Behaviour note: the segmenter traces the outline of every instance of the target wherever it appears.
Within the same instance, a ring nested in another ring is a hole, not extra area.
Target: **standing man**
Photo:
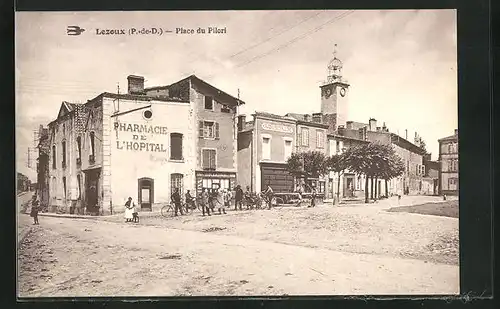
[[[190,209],[192,210],[196,208],[194,204],[194,199],[191,195],[189,190],[188,189],[185,195],[186,207],[186,212],[188,213]]]
[[[36,195],[33,195],[33,198],[31,204],[31,209],[30,216],[33,217],[34,221],[33,225],[39,225],[38,217],[39,207],[39,203],[37,200],[37,199]]]
[[[317,193],[315,185],[312,186],[311,195],[311,205],[308,207],[315,207],[315,201]]]
[[[211,216],[210,212],[209,201],[209,195],[206,189],[204,188],[203,187],[201,195],[202,211],[204,217],[205,215],[205,211],[207,212],[208,216]]]
[[[242,210],[242,206],[243,194],[244,194],[242,189],[240,185],[237,185],[236,189],[235,187],[235,210],[237,210],[239,204],[239,210]]]
[[[174,192],[171,197],[173,204],[174,202],[175,208],[175,216],[178,216],[178,212],[179,210],[182,216],[183,214],[181,202],[181,197],[179,192],[179,188],[176,188]]]
[[[268,205],[268,209],[271,209],[271,205],[274,194],[274,193],[270,185],[268,184],[267,188],[264,194],[265,194],[267,201]]]
[[[221,209],[223,213],[226,214],[225,207],[224,199],[222,191],[218,189],[216,189],[214,199],[218,206],[218,210],[219,214],[223,214],[221,212]]]
[[[230,190],[228,189],[227,188],[224,192],[224,199],[225,207],[230,207],[230,205],[232,198],[232,194]]]

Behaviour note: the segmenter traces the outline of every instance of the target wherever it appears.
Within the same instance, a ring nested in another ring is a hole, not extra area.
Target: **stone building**
[[[51,157],[49,191],[51,209],[82,213],[82,212],[100,214],[122,211],[129,195],[142,210],[152,210],[155,204],[169,202],[171,193],[174,188],[194,188],[195,151],[194,134],[195,121],[193,109],[189,101],[165,96],[150,97],[144,92],[144,77],[130,75],[128,79],[128,94],[103,93],[84,104],[62,103],[57,118],[49,124],[49,144]]]
[[[203,188],[208,189],[219,188],[233,190],[236,184],[237,162],[237,107],[245,103],[238,98],[234,97],[191,74],[191,76],[169,85],[146,88],[145,92],[148,96],[155,97],[167,96],[189,102],[192,107],[191,117],[196,125],[194,129],[195,135],[194,145],[195,151],[194,159],[195,165],[196,193],[200,193]],[[184,119],[177,115],[176,121]]]
[[[297,121],[292,118],[261,112],[254,112],[252,121],[246,122],[245,116],[239,116],[238,123],[238,181],[244,190],[248,186],[252,191],[257,192],[264,190],[269,184],[276,193],[284,192],[292,192],[294,187],[294,177],[290,175],[286,169],[286,162],[296,147],[296,137]]]
[[[439,195],[459,195],[459,165],[458,142],[458,129],[456,129],[453,135],[439,139],[439,161],[440,165],[439,176]]]

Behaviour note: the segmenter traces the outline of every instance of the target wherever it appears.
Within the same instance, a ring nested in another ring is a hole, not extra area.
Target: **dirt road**
[[[322,246],[314,248],[298,241],[294,244],[249,237],[250,232],[228,235],[227,230],[207,232],[167,228],[163,226],[138,225],[82,219],[76,220],[44,217],[40,226],[33,226],[20,248],[19,265],[20,269],[19,296],[113,296],[254,295],[397,294],[458,294],[459,268],[455,265],[438,264],[422,260],[371,254],[343,252]],[[29,216],[21,214],[20,225],[29,224]]]

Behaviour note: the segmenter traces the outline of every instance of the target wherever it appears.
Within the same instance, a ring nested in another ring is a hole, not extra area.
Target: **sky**
[[[337,56],[343,63],[343,77],[350,83],[348,120],[366,123],[369,118],[375,118],[381,125],[384,121],[390,131],[404,136],[407,129],[411,141],[416,131],[423,138],[435,161],[438,154],[438,139],[452,134],[458,125],[456,10],[328,11],[309,10],[305,11],[235,11],[165,12],[16,12],[16,145],[18,170],[27,166],[29,147],[33,147],[33,131],[55,119],[62,101],[85,102],[104,92],[126,91],[128,74],[144,75],[146,87],[169,84],[193,74],[235,97],[239,90],[241,99],[247,103],[239,111],[248,116],[255,111],[265,111],[278,114],[320,112],[320,86],[327,76],[327,65],[333,57],[334,44],[337,44]],[[161,35],[96,35],[96,29],[148,29],[153,28],[175,31]],[[192,29],[196,31],[200,27],[226,29],[224,34],[175,34],[176,28]],[[80,36],[67,36],[66,29],[71,24],[87,29]]]

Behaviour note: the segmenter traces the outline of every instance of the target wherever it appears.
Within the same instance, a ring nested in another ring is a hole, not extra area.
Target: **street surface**
[[[458,219],[385,211],[391,207],[440,200],[435,197],[403,197],[402,201],[391,199],[368,205],[324,205],[314,208],[289,208],[253,211],[229,211],[227,215],[202,217],[200,213],[174,218],[164,218],[157,213],[141,213],[140,224],[125,223],[122,214],[94,219],[81,219],[40,217],[40,226],[31,226],[32,221],[29,215],[19,215],[19,229],[30,229],[19,248],[19,297],[52,296],[145,296],[314,295],[407,294],[459,294],[458,243]]]

